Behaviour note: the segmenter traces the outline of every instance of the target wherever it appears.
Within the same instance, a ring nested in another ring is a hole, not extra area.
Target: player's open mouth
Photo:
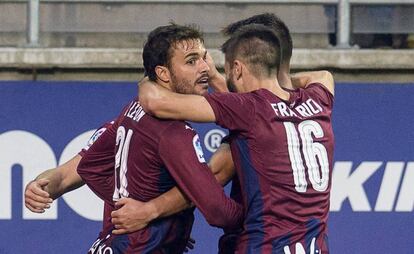
[[[196,83],[199,85],[203,86],[203,88],[207,88],[208,86],[208,82],[209,78],[207,77],[202,77],[198,79]]]

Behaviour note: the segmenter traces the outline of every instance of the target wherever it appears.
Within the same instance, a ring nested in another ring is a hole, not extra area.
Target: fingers
[[[33,181],[27,185],[25,192],[25,206],[30,210],[33,212],[39,213],[43,213],[45,208],[46,209],[50,208],[50,203],[54,202],[52,201],[54,200],[49,197],[49,193],[41,189],[41,186],[46,186],[49,182],[49,181],[45,179],[41,179],[39,180]]]
[[[49,193],[42,189],[43,188],[49,183],[49,180],[43,179],[38,179],[40,180],[33,181],[27,185],[25,193],[28,193],[33,192],[35,195],[46,198],[50,198],[50,197]],[[46,180],[47,182],[47,183],[45,182]]]
[[[122,206],[126,204],[127,202],[128,204],[129,198],[122,198],[118,200],[115,204],[115,206],[119,207],[117,206]]]
[[[128,231],[124,229],[116,229],[112,231],[112,233],[117,235],[121,234],[125,234],[129,232]]]
[[[194,239],[190,237],[187,242],[186,247],[184,251],[184,252],[188,252],[193,249],[194,249],[195,240]]]
[[[114,217],[113,216],[111,220],[112,224],[115,224],[113,225],[118,226],[122,224],[121,220],[118,218]]]
[[[32,206],[28,203],[26,202],[25,204],[26,208],[27,208],[31,211],[35,213],[43,213],[46,211],[43,209],[39,209]]]
[[[28,205],[29,205],[34,208],[37,209],[46,209],[50,208],[50,204],[48,203],[37,202],[33,200],[25,200],[26,207]]]
[[[114,228],[116,229],[112,230],[113,235],[114,234],[124,234],[132,232],[131,230],[117,219],[113,219],[111,220],[114,225]]]
[[[48,197],[45,197],[42,195],[37,194],[36,192],[30,190],[25,192],[25,199],[30,200],[32,200],[34,202],[46,204],[54,202],[52,201],[54,200]]]

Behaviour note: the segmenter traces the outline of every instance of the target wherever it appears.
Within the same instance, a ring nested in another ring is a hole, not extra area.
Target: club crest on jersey
[[[201,148],[201,143],[198,134],[196,134],[193,138],[193,146],[196,153],[198,159],[200,163],[206,163],[202,147]]]
[[[105,132],[107,128],[103,127],[105,128],[101,128],[96,131],[90,138],[87,143],[87,145],[83,148],[86,150],[88,150],[99,137]]]

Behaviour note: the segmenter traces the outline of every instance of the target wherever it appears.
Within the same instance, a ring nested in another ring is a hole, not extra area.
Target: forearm
[[[223,186],[224,186],[233,178],[235,173],[235,169],[229,144],[225,143],[224,143],[220,145],[220,146],[216,151],[211,158],[209,162],[209,167],[213,173],[217,181]]]
[[[334,80],[332,74],[328,71],[323,70],[321,71],[301,72],[293,74],[291,77],[292,82],[293,86],[300,88],[306,88],[309,84],[314,83],[319,83],[326,87],[333,95],[334,93]]]
[[[77,166],[81,158],[81,155],[77,155],[64,164],[52,169],[47,170],[40,174],[36,179],[46,179],[50,181],[48,185],[45,187],[45,191],[47,191],[51,198],[55,199],[59,197],[65,193],[77,188],[83,185],[83,182],[79,176],[76,171]]]
[[[176,187],[154,199],[150,201],[154,208],[154,218],[153,219],[166,217],[175,214],[192,207],[191,203],[183,193]]]
[[[142,81],[139,87],[139,98],[141,106],[144,108],[145,112],[152,114],[160,118],[167,119],[185,120],[197,122],[215,122],[215,115],[210,105],[203,96],[195,95],[186,95],[174,93],[149,81]]]
[[[50,181],[48,185],[46,186],[44,190],[49,193],[50,197],[53,199],[55,199],[62,195],[60,191],[64,188],[61,188],[62,179],[62,175],[58,168],[53,168],[55,169],[50,169],[45,171],[39,175],[37,176],[35,180],[44,179],[46,179]]]
[[[308,85],[310,84],[312,72],[300,72],[298,73],[292,74],[291,77],[292,85],[297,88],[304,88]],[[311,75],[309,75],[310,73]]]

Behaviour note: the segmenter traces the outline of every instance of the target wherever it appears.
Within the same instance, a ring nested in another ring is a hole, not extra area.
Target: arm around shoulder
[[[334,94],[334,80],[333,76],[330,72],[325,70],[320,70],[322,71],[302,72],[296,73],[291,76],[293,85],[296,87],[301,88],[305,88],[310,84],[315,83],[319,83],[323,85],[333,96]]]
[[[139,86],[139,97],[140,103],[146,112],[160,118],[167,119],[184,120],[198,122],[215,122],[215,115],[213,109],[205,98],[199,95],[185,94],[187,95],[175,93],[159,85],[155,85],[154,82],[147,80],[143,80]]]

